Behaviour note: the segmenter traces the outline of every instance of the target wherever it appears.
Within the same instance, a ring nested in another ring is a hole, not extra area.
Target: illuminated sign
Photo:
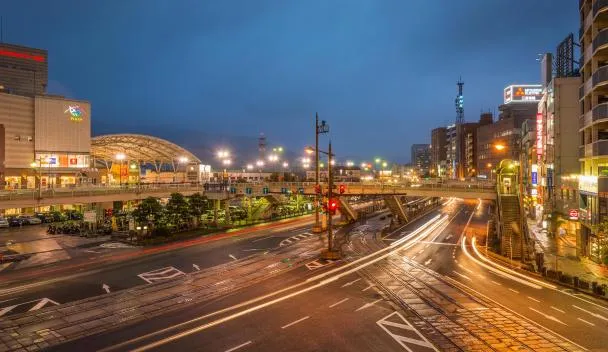
[[[543,153],[543,114],[541,113],[537,113],[536,118],[536,143],[537,155],[539,159],[542,157]]]
[[[568,213],[571,220],[578,220],[579,216],[579,212],[578,209],[570,209]]]
[[[24,59],[40,62],[45,62],[45,58],[44,56],[27,53],[24,53],[18,52],[2,49],[0,49],[0,56],[11,57],[15,58]]]
[[[69,113],[70,115],[70,119],[73,121],[79,122],[83,120],[84,116],[84,110],[79,106],[81,105],[69,105],[67,109],[63,112],[65,113]]]
[[[543,93],[543,89],[541,85],[512,85],[504,88],[504,103],[507,104],[513,102],[530,102],[535,103],[541,100]]]
[[[596,176],[579,176],[579,189],[581,192],[585,192],[595,194],[599,193],[598,192],[598,177]]]
[[[533,186],[537,186],[538,182],[538,166],[535,164],[534,163],[531,167],[531,182]]]

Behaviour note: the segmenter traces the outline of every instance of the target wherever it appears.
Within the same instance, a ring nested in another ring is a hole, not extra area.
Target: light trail
[[[409,248],[441,226],[447,226],[448,215],[443,216],[437,215],[419,227],[408,236],[392,243],[390,247],[384,248],[343,266],[318,275],[302,282],[260,297],[214,312],[190,320],[176,325],[111,346],[99,351],[104,352],[118,349],[189,324],[259,302],[277,295],[303,286],[332,274],[354,266],[364,261],[368,261],[334,276],[302,289],[243,310],[219,319],[159,340],[131,350],[141,352],[149,350],[204,330],[286,300],[326,285],[375,263],[399,251]],[[385,253],[373,259],[369,259],[383,252]],[[403,243],[411,240],[412,242]]]

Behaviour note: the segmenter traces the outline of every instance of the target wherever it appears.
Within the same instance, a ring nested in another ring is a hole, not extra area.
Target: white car
[[[1,217],[0,218],[0,228],[7,228],[9,227],[9,223],[8,222],[5,218]]]
[[[24,223],[32,225],[36,224],[40,224],[42,223],[41,219],[38,218],[30,215],[24,215],[19,217],[20,218],[24,220]]]

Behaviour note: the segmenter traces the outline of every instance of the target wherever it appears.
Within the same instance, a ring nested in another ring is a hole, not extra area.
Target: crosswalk
[[[325,266],[330,264],[333,263],[333,260],[330,260],[319,259],[315,260],[304,265],[311,271]]]
[[[314,235],[315,234],[309,233],[304,233],[296,235],[295,235],[281,241],[279,245],[279,247],[283,247],[294,243],[301,240],[306,239]]]

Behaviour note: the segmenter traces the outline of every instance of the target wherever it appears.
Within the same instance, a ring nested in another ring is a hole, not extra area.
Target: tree
[[[182,225],[186,223],[190,216],[190,212],[189,205],[186,199],[182,194],[178,193],[172,193],[165,208],[168,219],[171,224],[175,226],[179,229],[183,227]]]
[[[189,197],[188,201],[189,205],[190,215],[194,217],[197,221],[200,220],[201,215],[208,209],[208,200],[199,193],[195,193]]]
[[[150,221],[156,223],[162,216],[163,208],[158,199],[152,197],[148,197],[141,202],[136,208],[133,212],[133,216],[136,221],[141,224],[147,223]]]
[[[601,222],[594,226],[593,227],[593,232],[595,233],[597,240],[597,246],[595,252],[591,254],[598,257],[600,263],[604,264],[608,264],[608,217],[604,217]]]

